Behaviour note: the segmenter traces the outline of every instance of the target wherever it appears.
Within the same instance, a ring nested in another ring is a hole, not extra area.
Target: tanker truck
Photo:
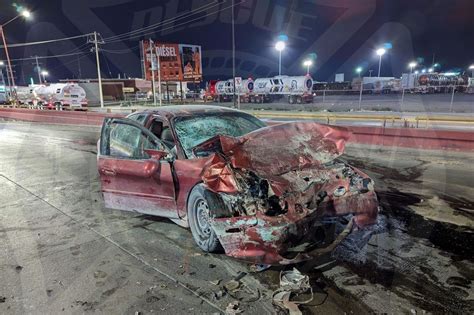
[[[313,97],[312,92],[313,80],[308,74],[307,76],[277,76],[270,78],[259,78],[254,81],[254,88],[252,93],[250,102],[254,102],[258,103],[269,102],[282,97],[286,97],[289,104],[299,103],[297,104],[313,102]]]
[[[278,76],[267,78],[259,78],[252,80],[251,78],[243,80],[241,86],[236,88],[236,93],[240,98],[241,102],[258,103],[271,102],[285,97],[290,104],[299,103],[312,102],[313,99],[312,92],[313,79],[308,75],[306,76]],[[232,100],[233,94],[233,79],[222,81],[217,81],[213,83],[209,90],[215,91],[215,100],[224,101],[228,101]]]
[[[17,87],[16,89],[18,100],[20,104],[28,106],[29,108],[42,109],[71,110],[79,109],[82,110],[87,110],[88,102],[86,98],[86,93],[83,88],[76,84],[72,83],[55,83],[57,84],[43,85],[32,85],[25,87]]]
[[[36,101],[37,105],[41,108],[47,107],[49,109],[63,110],[64,109],[73,110],[77,109],[86,110],[88,103],[85,90],[77,84],[73,83],[57,83],[46,86],[38,86],[33,89],[33,102]]]

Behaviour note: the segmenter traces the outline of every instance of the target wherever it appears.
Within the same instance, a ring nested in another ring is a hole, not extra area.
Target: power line
[[[105,49],[101,49],[102,52],[110,53],[115,54],[122,54],[129,53],[134,50],[137,50],[139,47],[139,45],[137,45],[131,48],[119,50],[113,50]]]
[[[82,51],[80,52],[72,53],[68,54],[64,54],[47,56],[43,56],[31,57],[25,58],[11,59],[11,61],[25,61],[38,59],[42,59],[59,58],[71,56],[74,56],[79,55],[86,54],[89,52]]]
[[[23,47],[28,46],[45,44],[62,41],[70,40],[74,39],[87,37],[91,35],[93,35],[93,33],[91,33],[87,34],[69,37],[56,39],[41,41],[25,43],[11,44],[8,45],[8,48]],[[4,46],[0,46],[0,48],[4,48]]]
[[[247,0],[243,0],[235,4],[219,9],[215,11],[199,17],[174,25],[165,28],[161,28],[161,31],[163,31],[177,27],[182,26],[201,19],[208,16],[218,13],[225,10],[236,6],[246,1]],[[155,31],[151,32],[147,32],[139,35],[130,36],[128,39],[136,38],[137,37],[146,36],[155,33]],[[104,43],[106,44],[120,41],[121,40],[114,40],[116,41],[111,41]]]
[[[209,3],[193,10],[189,12],[182,13],[182,14],[164,21],[159,22],[137,30],[135,30],[106,38],[104,40],[110,42],[125,38],[132,35],[136,35],[143,32],[171,23],[175,22],[201,12],[208,9],[219,5],[228,0],[219,1],[221,0],[217,0],[212,3]]]

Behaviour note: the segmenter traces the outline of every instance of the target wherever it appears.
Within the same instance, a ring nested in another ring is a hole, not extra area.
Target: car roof
[[[244,113],[238,110],[219,106],[207,105],[171,105],[169,106],[161,106],[161,107],[134,112],[133,114],[140,113],[155,114],[166,117],[170,118],[180,116],[190,116],[202,114],[225,113]]]

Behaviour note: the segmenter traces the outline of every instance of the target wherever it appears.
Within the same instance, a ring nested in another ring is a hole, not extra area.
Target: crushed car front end
[[[354,229],[361,229],[376,222],[378,210],[378,203],[373,181],[361,171],[339,160],[349,133],[343,129],[314,123],[300,122],[267,127],[238,138],[218,136],[200,145],[193,150],[196,155],[209,155],[209,159],[202,175],[203,183],[207,190],[207,198],[214,201],[210,211],[210,222],[227,255],[253,263],[266,264],[289,264],[308,259],[332,248],[349,232]],[[336,219],[346,225],[344,231],[328,228]]]

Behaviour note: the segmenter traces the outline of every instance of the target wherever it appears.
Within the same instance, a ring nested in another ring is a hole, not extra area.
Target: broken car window
[[[192,148],[201,143],[217,135],[223,135],[227,136],[238,137],[263,127],[266,127],[264,123],[258,119],[250,115],[236,112],[237,113],[223,113],[208,115],[204,115],[188,117],[178,117],[175,121],[175,129],[179,140],[187,157],[192,156]]]
[[[110,147],[110,155],[116,157],[120,157],[138,159],[146,159],[150,157],[144,152],[144,149],[165,150],[161,145],[156,143],[147,136],[143,134],[141,130],[135,126],[124,124],[111,124],[110,141],[109,139]]]

